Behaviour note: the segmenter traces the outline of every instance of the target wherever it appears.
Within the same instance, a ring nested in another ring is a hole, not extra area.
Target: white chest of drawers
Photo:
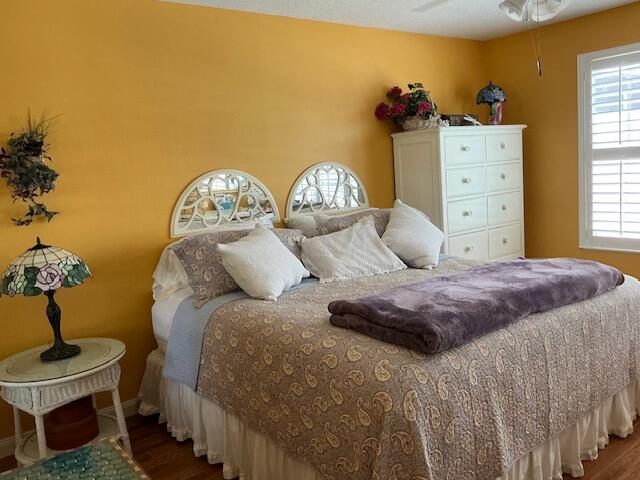
[[[393,134],[396,197],[425,212],[445,234],[444,251],[450,255],[485,260],[498,260],[518,257],[524,254],[523,180],[522,173],[522,132],[526,125],[506,125],[479,127],[451,127]]]

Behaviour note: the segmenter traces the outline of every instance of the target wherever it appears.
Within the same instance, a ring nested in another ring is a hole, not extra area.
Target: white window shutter
[[[580,123],[581,153],[581,247],[640,251],[640,44],[579,56]]]

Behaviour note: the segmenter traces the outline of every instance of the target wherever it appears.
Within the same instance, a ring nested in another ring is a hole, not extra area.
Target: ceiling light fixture
[[[541,33],[540,24],[554,17],[568,6],[570,0],[504,0],[499,4],[499,8],[503,11],[508,18],[517,22],[534,23],[538,25],[538,35],[537,42],[532,38],[536,52],[536,64],[538,75],[542,78],[541,37]],[[528,29],[532,35],[532,28]]]
[[[527,21],[542,22],[551,19],[567,7],[569,0],[505,0],[499,4],[499,8],[511,19],[518,22]]]

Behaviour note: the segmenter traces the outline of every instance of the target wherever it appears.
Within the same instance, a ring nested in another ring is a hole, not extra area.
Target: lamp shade
[[[67,251],[57,247],[42,244],[38,237],[37,244],[15,259],[9,266],[0,281],[0,293],[12,296],[19,294],[27,296],[35,296],[45,292],[54,291],[62,287],[69,288],[83,283],[85,279],[91,276],[89,269],[79,257]]]
[[[476,100],[478,104],[492,104],[498,102],[505,102],[507,98],[506,92],[499,86],[495,85],[491,82],[486,86],[478,93]]]

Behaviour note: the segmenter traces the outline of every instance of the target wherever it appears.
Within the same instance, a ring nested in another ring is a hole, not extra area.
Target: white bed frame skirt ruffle
[[[160,412],[160,422],[167,422],[167,429],[179,442],[191,438],[194,443],[194,453],[197,457],[206,455],[210,464],[223,464],[223,475],[226,480],[238,477],[242,480],[324,480],[323,476],[310,466],[289,457],[285,451],[263,434],[254,431],[238,418],[222,409],[216,404],[200,396],[187,386],[162,377],[164,355],[159,349],[149,355],[139,397],[141,401],[139,413],[145,416]],[[605,401],[597,408],[583,416],[579,421],[517,460],[506,474],[496,480],[562,480],[563,472],[575,477],[584,476],[582,461],[597,459],[599,449],[603,449],[608,443],[610,433],[624,438],[633,432],[633,422],[640,411],[640,382],[635,381]]]

